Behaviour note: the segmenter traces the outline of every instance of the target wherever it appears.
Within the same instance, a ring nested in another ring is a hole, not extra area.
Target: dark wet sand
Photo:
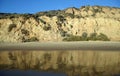
[[[112,50],[120,51],[120,42],[103,41],[79,41],[77,42],[33,42],[19,43],[0,43],[0,49],[1,51],[6,50],[110,50],[114,51]]]

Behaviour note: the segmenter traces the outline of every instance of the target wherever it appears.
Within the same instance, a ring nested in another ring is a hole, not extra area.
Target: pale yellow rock
[[[45,15],[41,16],[38,17],[38,19],[32,18],[34,17],[26,18],[26,19],[23,17],[18,17],[10,19],[11,18],[0,19],[0,42],[21,42],[23,37],[28,38],[35,37],[40,41],[62,41],[63,38],[60,33],[61,32],[60,29],[67,32],[69,34],[80,36],[81,36],[83,32],[86,32],[89,36],[91,32],[92,33],[102,33],[108,36],[108,38],[112,41],[120,41],[120,9],[118,8],[105,7],[95,6],[86,6],[80,9],[74,8],[69,8],[64,10],[65,13],[63,14],[68,13],[72,14],[75,16],[80,16],[79,18],[77,17],[72,18],[69,16],[65,16],[64,19],[66,19],[62,22],[59,21],[57,15],[55,16],[49,17]],[[25,30],[29,31],[29,35],[27,36],[23,34],[22,35],[21,29],[25,29]],[[9,32],[8,31],[9,26],[10,24],[14,24],[17,26],[14,28]],[[46,26],[49,26],[50,24],[51,29],[47,31],[46,32],[43,28]],[[60,23],[61,27],[59,27],[58,23]],[[43,20],[44,22],[40,21]]]

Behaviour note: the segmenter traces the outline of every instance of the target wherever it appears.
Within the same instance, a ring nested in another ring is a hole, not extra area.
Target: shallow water
[[[56,73],[50,72],[46,72],[34,71],[30,70],[26,71],[18,70],[0,70],[0,76],[67,76],[65,74],[61,73]]]
[[[0,76],[67,76],[67,75],[63,73],[59,73],[47,72],[43,72],[30,70],[26,71],[20,70],[0,70]],[[118,75],[119,74],[115,75],[113,76],[120,76],[120,74]]]

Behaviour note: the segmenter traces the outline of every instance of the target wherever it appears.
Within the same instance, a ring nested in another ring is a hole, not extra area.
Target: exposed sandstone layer
[[[62,41],[62,39],[66,36],[63,34],[68,34],[77,36],[81,36],[85,31],[89,36],[91,33],[95,33],[99,34],[102,33],[108,36],[108,38],[112,41],[120,41],[120,8],[116,8],[95,6],[84,6],[79,9],[77,8],[69,8],[64,10],[52,11],[44,12],[40,12],[36,14],[30,15],[32,14],[22,15],[14,14],[16,15],[10,14],[1,14],[0,17],[0,42],[23,42],[32,38],[36,40],[37,41]]]

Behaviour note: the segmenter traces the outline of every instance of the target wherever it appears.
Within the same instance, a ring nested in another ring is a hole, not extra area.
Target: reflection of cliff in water
[[[115,74],[119,74],[120,72],[120,54],[119,50],[117,51],[82,51],[78,50],[80,51],[75,51],[71,50],[73,51],[10,51],[5,51],[0,53],[0,68],[3,69],[21,69],[28,70],[33,69],[31,70],[46,71],[56,72],[65,73],[69,75],[67,76],[80,76],[78,75],[87,76],[93,76],[97,75],[104,76],[110,76]]]

